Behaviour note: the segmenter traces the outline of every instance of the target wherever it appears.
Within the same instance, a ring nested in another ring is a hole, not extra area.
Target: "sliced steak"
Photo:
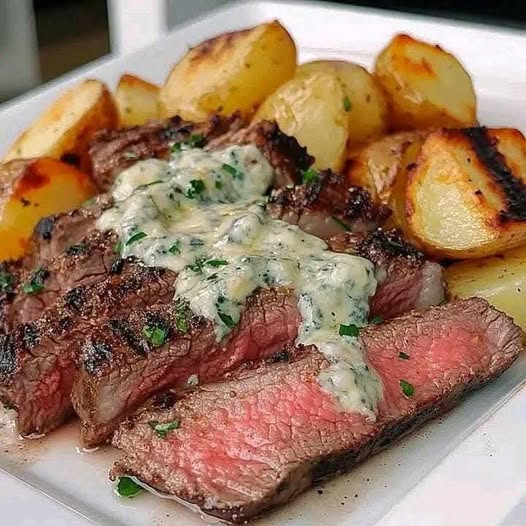
[[[267,362],[239,370],[220,382],[197,389],[179,399],[166,395],[120,427],[112,443],[126,454],[114,467],[110,476],[132,475],[159,491],[199,506],[204,513],[238,523],[246,521],[266,510],[289,500],[312,485],[345,471],[430,419],[452,408],[465,393],[496,377],[512,364],[522,348],[520,329],[508,317],[489,306],[484,300],[472,299],[412,314],[364,331],[363,338],[369,362],[383,381],[384,397],[380,404],[376,422],[369,421],[359,413],[341,412],[330,394],[321,390],[316,377],[329,363],[313,348],[300,348],[288,354],[290,362]]]
[[[125,262],[121,268],[102,282],[92,286],[82,285],[71,290],[58,302],[45,310],[36,320],[19,326],[7,336],[0,336],[0,399],[17,410],[17,430],[23,435],[46,433],[64,421],[73,412],[70,397],[75,370],[74,358],[82,344],[99,325],[109,318],[136,308],[143,308],[154,303],[168,303],[173,298],[175,274],[162,269],[148,268],[133,262]]]
[[[204,384],[215,379],[244,362],[270,356],[297,337],[299,318],[295,299],[287,289],[259,289],[248,300],[240,321],[225,341],[217,342],[213,324],[207,320],[194,316],[180,305],[150,307],[142,311],[133,312],[130,316],[110,320],[93,331],[82,347],[79,362],[79,371],[74,383],[72,397],[73,405],[81,420],[81,438],[84,445],[93,446],[109,438],[119,423],[152,395],[171,386],[185,387],[190,377]],[[148,328],[160,328],[163,339],[153,343],[144,335]]]
[[[186,142],[193,136],[192,141],[195,146],[203,146],[212,139],[234,130],[240,129],[244,124],[237,114],[229,118],[223,118],[215,116],[203,123],[191,123],[176,116],[166,120],[148,123],[144,125],[114,130],[106,130],[97,134],[90,145],[88,152],[89,164],[88,169],[102,191],[106,191],[110,188],[118,174],[139,160],[154,158],[167,158],[174,143]]]
[[[344,252],[363,257],[375,263],[376,275],[379,284],[377,292],[373,298],[370,307],[373,316],[379,315],[386,319],[400,315],[413,309],[418,309],[440,304],[445,300],[445,281],[443,275],[443,268],[437,263],[426,260],[424,255],[403,239],[400,233],[396,229],[386,230],[379,228],[370,233],[346,233],[335,236],[329,240],[329,247],[336,252]]]
[[[272,217],[284,220],[299,227],[304,231],[326,240],[333,236],[349,230],[356,232],[364,232],[369,231],[383,224],[390,214],[389,210],[382,205],[375,205],[367,191],[357,187],[350,186],[345,178],[327,170],[317,174],[313,180],[298,186],[279,188],[273,192],[267,205],[267,210]]]

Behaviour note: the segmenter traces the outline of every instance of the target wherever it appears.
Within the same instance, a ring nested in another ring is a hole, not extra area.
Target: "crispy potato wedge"
[[[276,90],[261,106],[255,116],[254,121],[267,119],[276,121],[281,129],[287,134],[295,137],[315,158],[315,166],[320,169],[330,168],[334,170],[340,170],[344,163],[348,138],[349,120],[342,102],[345,94],[343,86],[335,74],[326,72],[306,74],[293,78]]]
[[[401,169],[405,169],[407,165],[414,162],[425,137],[425,133],[420,131],[410,131],[388,135],[364,147],[359,153],[348,160],[347,169],[347,176],[351,184],[366,188],[374,200],[379,203],[389,204],[391,193]]]
[[[169,117],[177,114],[186,119],[201,121],[213,114],[229,115],[238,110],[245,117],[250,117],[267,96],[295,74],[296,66],[296,47],[291,36],[279,22],[275,21],[241,31],[223,34],[206,41],[191,49],[187,53],[173,68],[160,92],[160,109],[162,117]]]
[[[102,129],[117,127],[117,110],[112,96],[104,84],[97,80],[86,80],[66,91],[15,141],[5,156],[4,162],[14,159],[24,159],[45,156],[59,159],[65,156],[82,160],[87,150],[87,145],[94,133]]]
[[[516,129],[506,129],[468,128],[461,130],[443,130],[431,133],[425,140],[415,166],[410,170],[406,193],[406,215],[407,225],[411,234],[428,254],[440,257],[463,258],[477,258],[493,255],[526,243],[526,138]]]
[[[377,58],[375,66],[375,75],[385,90],[389,103],[391,113],[390,118],[392,130],[422,129],[445,127],[461,127],[476,124],[476,97],[470,76],[455,57],[438,46],[417,40],[407,35],[401,34],[394,37]]]
[[[119,127],[126,127],[145,124],[147,121],[157,119],[159,115],[158,102],[160,88],[159,87],[133,75],[128,74],[124,74],[120,79],[115,92],[115,98],[119,115]]]
[[[78,207],[85,201],[95,195],[98,190],[88,175],[67,164],[51,158],[39,158],[24,160],[14,160],[0,166],[0,260],[15,259],[23,255],[36,224],[41,218]]]
[[[344,87],[344,98],[342,102],[349,119],[349,146],[354,149],[378,138],[386,132],[388,124],[388,110],[387,101],[383,91],[374,77],[363,67],[353,63],[344,61],[319,60],[302,64],[298,67],[296,75],[308,74],[320,72],[335,73]]]
[[[526,309],[524,303],[526,291],[526,245],[507,252],[501,255],[478,260],[458,262],[448,267],[445,274],[451,297],[465,298],[473,296],[483,297],[494,306],[512,316],[516,322],[526,331]]]

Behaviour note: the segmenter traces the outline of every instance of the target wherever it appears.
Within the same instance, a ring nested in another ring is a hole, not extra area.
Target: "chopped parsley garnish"
[[[215,184],[215,188],[219,190],[221,190],[223,187],[223,183],[221,181],[217,180],[216,180],[214,184]]]
[[[231,175],[235,178],[239,179],[243,179],[244,175],[242,171],[239,170],[235,167],[226,163],[222,165],[222,169]]]
[[[188,332],[188,325],[186,317],[186,309],[184,304],[180,303],[176,306],[175,319],[175,323],[177,328],[180,332],[184,333]]]
[[[201,194],[205,189],[205,185],[203,181],[198,179],[192,179],[189,184],[190,186],[186,193],[186,197],[193,199],[197,196]]]
[[[44,282],[50,274],[46,269],[40,267],[34,271],[30,280],[28,283],[23,284],[22,289],[27,294],[36,294],[44,289]]]
[[[370,319],[370,324],[372,324],[376,325],[381,324],[384,320],[382,316],[374,316],[374,317]]]
[[[398,356],[399,356],[400,359],[407,360],[410,358],[409,355],[402,351],[400,351]]]
[[[230,315],[223,313],[218,309],[218,315],[221,320],[226,327],[230,329],[232,329],[236,324]]]
[[[212,274],[205,279],[208,281],[213,281],[217,279],[218,278],[218,274],[216,273],[214,273]]]
[[[345,230],[348,231],[350,230],[350,226],[346,224],[346,223],[336,216],[332,215],[331,217],[333,220],[334,221]]]
[[[301,171],[302,181],[307,184],[314,182],[318,176],[318,171],[311,167],[311,168]]]
[[[4,272],[0,272],[0,291],[7,292],[12,292],[13,289],[14,279],[12,275],[8,273]]]
[[[168,250],[171,254],[176,255],[180,254],[181,253],[180,246],[180,242],[178,239]]]
[[[191,134],[189,138],[185,141],[178,142],[173,144],[171,148],[171,153],[175,153],[179,152],[185,148],[198,148],[204,146],[205,139],[203,134]]]
[[[83,244],[74,244],[67,248],[66,253],[66,254],[71,256],[76,255],[81,255],[86,253],[88,249],[88,245],[81,243]]]
[[[352,107],[351,102],[348,96],[346,95],[343,100],[343,105],[345,113],[350,111]]]
[[[116,489],[117,494],[121,497],[132,498],[138,494],[143,491],[143,488],[135,482],[129,477],[124,476],[119,478],[118,483]]]
[[[212,259],[207,261],[206,260],[205,264],[216,268],[222,266],[226,265],[229,263],[225,260],[217,259]]]
[[[360,332],[360,328],[354,324],[344,325],[345,324],[340,324],[339,329],[339,335],[341,336],[345,336],[358,337]]]
[[[148,425],[154,430],[158,437],[164,439],[170,431],[180,428],[180,419],[175,419],[170,422],[161,423],[157,421],[148,421]]]
[[[203,266],[205,262],[205,258],[201,257],[202,258],[197,258],[194,263],[187,266],[187,268],[188,268],[194,272],[199,273],[201,273],[203,269]]]
[[[159,347],[165,343],[168,335],[169,329],[165,326],[158,325],[156,326],[146,325],[143,329],[143,333],[146,338],[151,342],[154,347]]]
[[[405,396],[410,397],[414,394],[415,389],[414,386],[405,380],[401,379],[399,382],[402,390]]]
[[[146,233],[141,231],[142,232],[138,232],[131,236],[126,242],[126,246],[128,246],[148,236],[147,235]]]
[[[119,255],[121,254],[123,249],[123,245],[121,240],[120,240],[115,244],[114,249],[114,253]]]

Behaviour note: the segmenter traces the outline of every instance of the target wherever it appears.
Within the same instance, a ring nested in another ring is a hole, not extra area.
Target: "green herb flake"
[[[116,493],[121,497],[132,498],[136,496],[144,490],[140,485],[138,485],[132,478],[125,476],[119,478],[116,489]]]
[[[352,107],[351,102],[348,96],[346,95],[343,100],[343,105],[345,113],[350,111]]]
[[[360,332],[360,328],[354,324],[344,325],[345,324],[340,324],[339,329],[339,335],[341,336],[345,336],[358,337]]]
[[[200,134],[193,134],[185,141],[181,141],[172,145],[171,149],[171,153],[177,153],[181,151],[186,148],[199,148],[204,146],[205,140],[204,135]]]
[[[131,236],[126,242],[126,246],[128,246],[148,236],[147,235],[146,233],[141,231],[142,232],[138,232]]]
[[[180,428],[180,419],[175,419],[170,422],[161,423],[157,421],[149,421],[148,424],[155,432],[159,438],[165,439],[168,433],[173,430]]]
[[[86,254],[88,250],[88,246],[86,244],[82,243],[83,244],[76,244],[72,245],[66,249],[66,254],[70,256],[81,255]]]
[[[403,393],[406,397],[411,397],[414,393],[415,389],[414,386],[405,380],[401,379],[399,382]]]
[[[143,333],[146,338],[151,342],[154,347],[158,347],[163,345],[166,341],[169,332],[167,327],[163,326],[154,326],[146,325],[143,329]]]
[[[407,360],[410,358],[409,355],[402,351],[400,351],[398,355],[400,359]]]
[[[374,317],[370,319],[370,324],[372,324],[377,325],[383,323],[384,320],[382,316],[374,316]]]
[[[346,223],[336,216],[332,215],[331,217],[333,221],[334,221],[346,231],[350,231],[350,226],[346,224]]]
[[[182,303],[178,303],[176,308],[175,315],[175,323],[178,330],[182,333],[188,333],[188,324],[186,316],[186,306]]]
[[[215,187],[216,189],[220,190],[223,188],[223,184],[222,181],[218,180],[216,180],[215,183]]]
[[[38,269],[34,271],[30,280],[28,283],[23,284],[22,289],[24,293],[29,294],[36,294],[44,289],[44,282],[47,278],[49,276],[49,272],[40,266]]]
[[[201,257],[202,258],[197,258],[194,263],[187,266],[187,268],[188,268],[194,272],[199,273],[203,272],[203,266],[205,262],[205,258]]]
[[[180,246],[180,242],[178,239],[176,242],[172,244],[172,245],[168,250],[171,254],[175,255],[179,255],[181,253]]]
[[[317,179],[318,175],[318,171],[313,168],[309,168],[309,169],[301,171],[302,180],[304,184],[309,184],[313,182]]]
[[[0,272],[0,291],[8,293],[13,291],[14,278],[13,275],[5,272]]]
[[[120,255],[122,254],[123,246],[122,241],[120,240],[115,244],[114,249],[114,253],[118,255]]]
[[[230,329],[234,328],[236,324],[230,315],[223,313],[222,312],[218,310],[218,315],[220,319],[225,326]]]
[[[189,184],[190,186],[185,195],[190,199],[194,199],[194,198],[202,193],[205,189],[205,185],[203,181],[198,179],[192,179]]]
[[[225,164],[222,165],[222,169],[232,176],[234,178],[239,179],[243,179],[244,175],[242,171],[231,165],[225,163]]]
[[[228,265],[228,262],[225,260],[217,259],[213,259],[205,262],[205,264],[213,267],[217,268],[221,266]]]

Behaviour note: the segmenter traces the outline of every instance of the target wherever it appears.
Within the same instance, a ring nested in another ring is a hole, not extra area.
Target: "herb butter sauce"
[[[344,410],[358,411],[373,419],[382,391],[378,377],[367,365],[358,333],[349,334],[349,327],[357,329],[367,324],[369,298],[375,293],[376,285],[373,265],[366,259],[329,251],[325,242],[285,222],[270,218],[265,212],[263,196],[274,178],[273,168],[254,145],[244,145],[213,151],[183,148],[174,153],[170,161],[150,160],[138,162],[119,176],[113,188],[114,206],[103,214],[97,223],[100,230],[115,230],[120,237],[120,249],[123,257],[133,256],[148,265],[168,268],[178,273],[175,298],[187,302],[193,312],[214,322],[217,339],[223,338],[238,322],[248,296],[258,287],[285,286],[292,288],[298,299],[298,307],[302,318],[297,343],[316,345],[332,364],[319,375],[320,385],[337,398]]]

